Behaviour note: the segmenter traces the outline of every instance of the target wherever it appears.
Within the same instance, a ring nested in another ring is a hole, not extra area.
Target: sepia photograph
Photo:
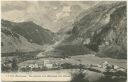
[[[2,82],[10,82],[23,81],[21,82],[29,81],[56,82],[54,81],[61,82],[127,82],[127,1],[112,1],[108,0],[104,1],[68,1],[37,1],[27,0],[7,1],[2,0],[1,3],[1,68]],[[48,81],[47,78],[53,78]]]

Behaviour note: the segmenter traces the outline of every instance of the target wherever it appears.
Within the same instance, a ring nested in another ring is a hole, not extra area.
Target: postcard
[[[75,1],[69,0],[63,1],[57,0],[59,1],[27,0],[14,0],[16,1],[6,0],[7,1],[2,0],[1,3],[1,78],[2,82],[18,82],[16,81],[25,82],[29,81],[32,82],[92,82],[127,82],[127,1],[97,1],[99,0],[91,1],[83,1],[79,0]]]

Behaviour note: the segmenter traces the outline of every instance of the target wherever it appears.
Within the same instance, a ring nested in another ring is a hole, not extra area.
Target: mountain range
[[[123,1],[122,2],[118,1],[119,2],[100,2],[93,7],[92,7],[85,11],[80,13],[75,19],[74,23],[65,25],[65,26],[69,26],[61,29],[57,32],[59,33],[54,33],[38,25],[31,21],[18,23],[5,20],[2,20],[1,23],[2,29],[1,27],[2,34],[1,32],[2,43],[1,41],[2,49],[2,53],[7,53],[19,51],[24,52],[41,50],[47,47],[48,45],[46,53],[49,53],[53,55],[71,56],[78,55],[91,54],[95,54],[96,56],[105,57],[117,58],[126,59],[127,57],[127,24],[126,7],[126,3],[127,2]]]

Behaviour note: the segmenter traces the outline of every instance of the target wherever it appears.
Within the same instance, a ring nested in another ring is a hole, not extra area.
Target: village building
[[[44,60],[44,66],[48,68],[53,68],[53,63],[49,60]]]

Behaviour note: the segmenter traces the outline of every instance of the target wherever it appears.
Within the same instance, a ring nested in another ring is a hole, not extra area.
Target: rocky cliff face
[[[32,22],[28,22],[16,23],[4,20],[2,20],[1,23],[2,23],[1,26],[2,24],[1,33],[1,44],[2,48],[1,48],[2,53],[6,53],[19,52],[26,52],[35,51],[42,50],[43,48],[42,46],[46,44],[50,44],[54,42],[53,37],[54,39],[53,35],[54,37],[54,33],[53,33],[48,30],[44,29],[41,27],[37,25]]]
[[[127,29],[126,20],[127,22],[126,13],[126,2],[111,2],[107,3],[105,2],[101,2],[92,8],[86,11],[87,12],[82,12],[77,18],[76,22],[75,22],[71,33],[69,38],[66,39],[63,43],[67,44],[67,43],[75,45],[78,45],[79,49],[84,51],[82,53],[79,51],[78,50],[77,55],[78,53],[83,54],[88,52],[88,50],[92,52],[96,52],[96,55],[105,57],[120,58],[126,58],[127,54],[127,48],[126,43],[127,45]],[[64,48],[68,49],[65,47],[64,47]],[[76,49],[73,50],[76,51]],[[68,50],[70,51],[69,48]],[[62,45],[61,47],[63,47]],[[76,48],[75,46],[74,48]],[[74,52],[73,54],[75,54]]]

